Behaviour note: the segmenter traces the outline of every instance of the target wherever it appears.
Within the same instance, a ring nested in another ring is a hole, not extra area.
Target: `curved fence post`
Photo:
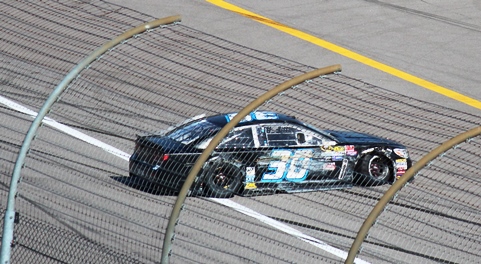
[[[398,191],[413,177],[430,162],[451,148],[471,138],[481,134],[481,126],[472,129],[460,134],[445,142],[424,156],[416,163],[398,180],[390,187],[375,206],[360,228],[356,237],[349,251],[348,256],[345,261],[345,264],[353,264],[355,258],[358,253],[362,243],[373,225],[386,206],[393,198]]]
[[[162,250],[161,263],[166,264],[170,261],[169,260],[174,233],[175,226],[179,217],[182,207],[192,185],[197,175],[212,152],[227,134],[233,128],[245,117],[252,111],[273,97],[290,88],[307,80],[315,78],[319,76],[341,71],[341,65],[333,65],[312,71],[296,77],[277,86],[263,94],[253,101],[243,109],[229,122],[219,131],[199,157],[190,172],[178,195],[176,202],[172,211],[166,231]]]
[[[5,214],[0,259],[0,264],[5,264],[10,263],[11,246],[13,242],[13,235],[15,215],[15,200],[17,193],[17,189],[20,178],[20,174],[23,167],[25,159],[29,150],[31,144],[44,118],[48,113],[53,105],[67,88],[70,83],[85,69],[93,62],[98,59],[111,48],[136,35],[159,26],[181,21],[181,17],[177,15],[156,20],[143,24],[127,31],[103,45],[82,61],[73,68],[58,85],[48,97],[32,123],[26,135],[16,161],[11,180],[6,209]]]

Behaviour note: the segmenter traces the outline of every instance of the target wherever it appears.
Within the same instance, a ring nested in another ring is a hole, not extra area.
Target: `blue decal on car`
[[[252,112],[241,120],[240,123],[255,120],[270,120],[279,119],[279,115],[273,112],[265,112],[261,111],[259,112]],[[236,113],[225,114],[226,121],[229,122],[238,114]]]
[[[306,179],[309,172],[309,167],[311,163],[313,150],[311,149],[290,150],[286,149],[277,149],[271,151],[271,157],[275,158],[277,159],[270,162],[266,171],[263,175],[261,181],[264,182],[280,182],[284,180],[294,182],[298,182],[302,181]]]

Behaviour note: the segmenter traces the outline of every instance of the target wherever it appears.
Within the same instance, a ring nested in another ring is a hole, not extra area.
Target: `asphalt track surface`
[[[481,58],[479,12],[481,12],[481,4],[477,1],[379,1],[344,1],[340,3],[328,1],[177,1],[173,4],[168,1],[143,1],[141,5],[131,1],[112,1],[158,18],[178,14],[182,15],[183,24],[193,26],[202,31],[245,46],[270,53],[315,67],[320,67],[340,63],[343,67],[343,73],[375,85],[424,100],[468,111],[476,111],[464,103],[441,96],[423,87],[407,76],[404,80],[401,72],[480,101],[481,97],[479,62]],[[327,49],[319,44],[320,39],[338,47]],[[280,29],[293,29],[299,31],[289,34],[273,27],[281,23]],[[306,40],[301,38],[299,32],[309,35]],[[379,63],[394,69],[390,70],[375,64]],[[478,109],[481,104],[474,102]],[[355,53],[351,54],[342,49]]]
[[[157,18],[178,14],[182,14],[182,24],[250,48],[263,51],[313,67],[319,67],[340,63],[343,67],[343,75],[411,97],[475,115],[470,117],[454,112],[451,122],[460,114],[459,129],[449,128],[447,134],[469,128],[479,115],[481,95],[480,83],[481,27],[479,22],[480,4],[475,1],[447,2],[410,2],[350,1],[339,3],[333,1],[311,2],[246,1],[230,2],[243,10],[229,11],[222,1],[175,1],[144,1],[140,4],[129,1],[111,1]],[[268,225],[260,225],[257,219],[234,213],[223,213],[226,209],[209,200],[189,200],[189,210],[182,216],[190,221],[187,229],[178,229],[180,241],[174,244],[174,263],[238,262],[264,263],[269,262],[325,262],[340,263],[342,259],[291,238]],[[350,192],[336,192],[329,195],[309,196],[293,195],[288,204],[277,204],[275,196],[246,199],[235,197],[235,201],[279,221],[288,223],[305,233],[311,234],[333,246],[345,250],[352,239],[352,232],[323,227],[344,226],[354,229],[359,223],[347,223],[338,225],[340,221],[360,221],[351,215],[366,215],[377,197],[362,194],[361,189]],[[158,231],[150,229],[155,216],[165,219],[175,197],[141,196],[132,191],[128,197],[121,197],[127,205],[137,198],[142,207],[134,210],[164,210],[148,219],[129,215],[129,226],[142,234],[153,232],[152,241],[138,240],[136,256],[125,256],[123,261],[130,262],[138,258],[142,262],[156,262],[159,254],[152,254],[158,246],[165,223],[159,223]],[[2,118],[4,124],[14,124],[5,131],[18,131],[19,135],[10,135],[2,150],[9,155],[5,160],[11,160],[17,146],[9,143],[21,141],[21,132],[26,130],[31,119],[20,113],[6,111]],[[365,207],[356,208],[348,203],[339,208],[322,209],[339,218],[301,216],[292,209],[295,204],[302,213],[322,205],[330,207],[334,200],[345,200],[354,202],[357,198]],[[370,256],[377,262],[404,262],[404,250],[409,254],[415,252],[377,241],[370,244],[387,249],[385,258]],[[99,168],[114,175],[124,173],[122,159],[98,160],[93,165],[91,159],[84,158],[90,167]],[[299,33],[288,34],[271,26],[280,24],[317,38],[308,40],[298,37]],[[54,147],[60,149],[68,148],[70,138],[52,130],[59,142]],[[77,153],[84,157],[92,156],[107,157],[101,152],[82,146]],[[106,199],[120,199],[109,192],[110,188],[96,186],[95,194],[103,194]],[[428,247],[415,262],[428,262],[429,253],[436,250]],[[411,234],[399,235],[399,245],[408,245]],[[424,147],[428,149],[443,141],[442,137],[431,140]],[[39,106],[38,98],[32,97],[22,103]],[[319,39],[335,44],[328,49],[319,45]],[[240,250],[215,245],[227,241],[230,246],[238,245]],[[34,161],[43,164],[59,157],[50,157]],[[85,237],[95,237],[103,235],[93,231]],[[193,231],[208,233],[208,238],[200,236]],[[102,140],[108,141],[109,137],[97,132]],[[415,152],[417,159],[427,150]],[[211,230],[222,230],[226,238]],[[28,172],[35,178],[42,178],[33,171]],[[57,209],[81,213],[70,208],[62,208]],[[247,14],[245,9],[263,17]],[[48,225],[53,236],[57,230]],[[113,217],[117,216],[114,208],[110,208]],[[5,171],[11,170],[11,165],[5,165]],[[423,127],[411,128],[414,133]],[[89,182],[77,181],[88,187]],[[122,227],[112,231],[122,233]],[[301,253],[292,259],[293,252]],[[415,227],[409,227],[410,233],[415,231]],[[389,232],[389,227],[378,232]],[[453,94],[450,90],[468,97]],[[46,182],[45,189],[52,187]],[[393,68],[381,67],[379,63]],[[445,110],[431,107],[441,112]],[[398,136],[404,140],[408,137]],[[345,49],[361,56],[354,55]]]

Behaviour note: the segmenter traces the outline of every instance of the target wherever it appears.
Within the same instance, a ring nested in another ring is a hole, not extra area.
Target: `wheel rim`
[[[376,156],[372,158],[369,165],[369,172],[371,176],[377,179],[385,179],[389,172],[389,167],[384,163],[383,163],[382,159],[377,156]]]
[[[218,172],[213,176],[213,182],[216,187],[227,190],[230,186],[232,181],[232,177],[225,173],[224,172],[223,168],[218,168]]]

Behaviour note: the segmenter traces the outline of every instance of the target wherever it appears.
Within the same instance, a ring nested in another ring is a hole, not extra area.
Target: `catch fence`
[[[178,23],[172,23],[146,31],[122,42],[79,71],[49,110],[47,117],[39,128],[28,149],[21,170],[15,206],[18,222],[14,224],[11,252],[11,263],[85,263],[155,263],[163,259],[162,251],[176,196],[159,192],[144,184],[139,188],[130,181],[128,160],[133,152],[137,135],[164,131],[195,116],[237,112],[270,89],[315,68],[235,44]],[[186,197],[176,226],[169,259],[170,263],[189,263],[344,262],[362,224],[390,185],[337,190],[218,199],[200,196]],[[27,1],[9,1],[0,3],[0,15],[5,23],[1,26],[0,61],[2,137],[1,152],[0,196],[7,197],[17,159],[28,129],[55,87],[81,62],[101,46],[135,27],[155,19],[144,14],[102,1],[77,2],[71,1],[50,1],[39,3]],[[473,135],[469,140],[449,150],[420,171],[414,182],[403,188],[387,206],[363,242],[358,261],[377,263],[410,263],[433,262],[462,263],[479,262],[479,228],[481,221],[479,211],[479,138]],[[422,101],[337,73],[303,82],[266,102],[259,109],[288,114],[322,129],[353,130],[395,140],[408,146],[412,160],[417,161],[444,142],[479,125],[480,116]],[[8,201],[2,198],[2,214],[13,215],[5,210]]]

